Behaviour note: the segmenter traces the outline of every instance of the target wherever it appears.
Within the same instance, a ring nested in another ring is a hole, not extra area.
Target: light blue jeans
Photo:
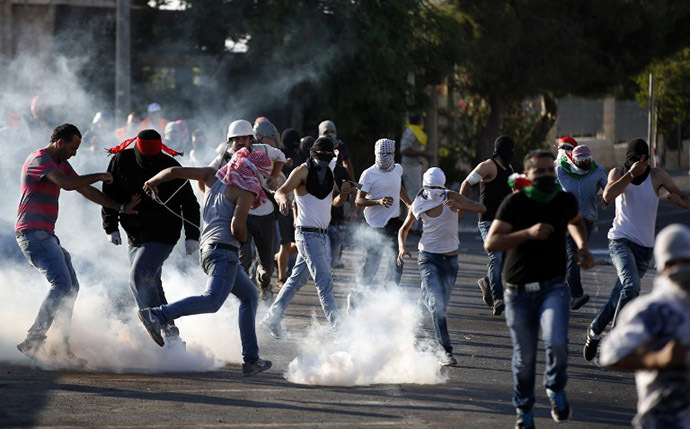
[[[546,356],[544,379],[545,387],[556,392],[563,391],[567,382],[568,333],[569,315],[569,290],[563,279],[548,284],[542,283],[538,292],[528,292],[509,287],[505,287],[506,322],[510,332],[513,349],[511,366],[513,375],[514,387],[513,406],[526,413],[532,409],[535,401],[534,389],[539,331],[541,327]]]
[[[202,295],[188,297],[176,302],[160,306],[153,309],[162,324],[169,324],[179,317],[191,315],[217,312],[226,300],[230,292],[240,300],[239,315],[239,326],[242,345],[242,352],[245,363],[255,363],[259,358],[259,351],[255,329],[255,320],[258,303],[258,292],[246,273],[239,264],[239,257],[237,252],[224,249],[211,249],[207,247],[200,250],[201,266],[208,277],[205,291]]]
[[[39,340],[45,338],[47,332],[56,318],[64,325],[64,340],[67,341],[69,334],[69,329],[74,305],[79,289],[79,283],[71,261],[71,256],[60,244],[59,240],[54,232],[46,230],[31,230],[29,231],[16,233],[16,240],[22,252],[31,265],[44,275],[50,284],[49,292],[40,307],[37,317],[28,332],[28,338]]]
[[[642,279],[649,267],[653,253],[653,248],[641,246],[627,239],[609,240],[609,247],[611,258],[617,273],[617,280],[606,304],[602,307],[590,326],[594,334],[601,334],[612,320],[614,326],[620,312],[626,304],[639,295]]]
[[[452,348],[450,338],[448,332],[446,315],[452,292],[457,277],[458,267],[458,255],[450,256],[420,251],[418,254],[418,261],[422,283],[422,299],[431,314],[437,340],[447,353],[452,353]]]
[[[284,312],[296,293],[305,283],[300,281],[307,269],[314,280],[315,285],[324,314],[332,326],[336,325],[339,311],[334,298],[330,262],[330,241],[327,234],[312,232],[303,232],[296,229],[295,236],[298,253],[297,259],[291,275],[281,289],[278,295],[266,314],[265,319],[269,324],[279,324],[284,316]]]
[[[133,246],[129,246],[130,271],[129,280],[129,284],[138,306],[140,309],[159,306],[167,303],[163,290],[161,277],[163,264],[173,250],[174,246],[156,242],[146,242],[137,247]]]
[[[492,295],[494,301],[498,299],[502,300],[503,296],[502,273],[504,254],[503,252],[487,252],[488,258],[487,274],[484,279],[489,285]],[[482,239],[485,243],[492,221],[479,221],[478,226]]]

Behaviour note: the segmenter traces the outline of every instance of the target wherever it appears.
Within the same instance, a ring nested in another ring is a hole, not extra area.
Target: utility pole
[[[116,54],[115,99],[115,119],[116,123],[123,123],[130,110],[131,72],[130,43],[131,42],[130,31],[130,0],[117,0],[116,17]]]
[[[652,72],[649,75],[649,91],[648,114],[648,137],[647,141],[650,146],[652,156],[651,163],[652,166],[656,167],[657,162],[656,161],[657,152],[656,144],[654,140],[654,109],[654,78]]]

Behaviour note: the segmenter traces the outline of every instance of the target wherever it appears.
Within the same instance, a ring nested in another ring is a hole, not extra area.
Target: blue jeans
[[[422,284],[422,299],[431,314],[437,340],[447,353],[452,353],[452,348],[447,326],[446,315],[452,292],[457,277],[458,267],[458,255],[450,256],[420,251],[418,254],[418,262],[420,269],[420,273]]]
[[[239,314],[239,326],[242,345],[242,353],[245,362],[250,363],[256,362],[259,358],[259,352],[255,328],[255,320],[258,303],[258,292],[246,273],[239,264],[239,257],[237,252],[224,249],[211,249],[207,247],[201,249],[200,255],[202,268],[208,277],[205,291],[202,295],[188,297],[176,302],[152,309],[163,324],[169,324],[179,317],[191,315],[218,312],[230,293],[236,296],[240,301]]]
[[[544,379],[545,387],[556,392],[562,391],[565,387],[567,380],[568,334],[569,312],[569,292],[565,283],[561,280],[549,285],[542,283],[539,291],[531,292],[505,287],[506,322],[511,334],[513,353],[511,365],[513,374],[514,389],[513,406],[527,413],[533,408],[535,398],[534,391],[539,329],[541,327],[546,356]]]
[[[54,232],[46,230],[32,230],[28,232],[16,232],[16,240],[22,252],[31,265],[44,275],[50,284],[49,292],[40,307],[37,317],[28,332],[28,338],[37,339],[44,339],[48,330],[56,319],[64,326],[64,340],[67,341],[69,334],[69,329],[74,305],[79,289],[79,285],[77,277],[71,262],[71,256],[60,244],[59,240]]]
[[[503,300],[502,270],[503,266],[504,254],[503,252],[487,252],[488,257],[487,274],[484,278],[489,285],[492,295],[493,300]],[[483,241],[485,243],[492,221],[479,221],[478,226]]]
[[[330,246],[330,250],[331,260],[330,264],[332,268],[337,265],[341,261],[342,241],[341,236],[340,229],[338,225],[331,224],[328,228],[328,235]]]
[[[265,320],[271,324],[279,324],[288,305],[296,293],[305,283],[300,281],[307,269],[314,280],[322,308],[327,319],[332,326],[336,325],[339,311],[334,298],[329,253],[330,255],[329,240],[327,234],[312,232],[304,232],[297,230],[295,236],[298,255],[295,265],[292,270],[291,275],[281,289],[278,295],[265,316]]]
[[[576,243],[568,232],[566,236],[567,264],[566,277],[566,282],[569,288],[572,299],[582,296],[584,293],[581,282],[580,271],[580,267],[577,262],[577,255],[578,249]],[[584,221],[586,226],[587,240],[589,240],[593,227],[595,221],[585,219]]]
[[[616,269],[618,278],[607,302],[601,309],[590,325],[592,331],[596,334],[601,334],[612,320],[614,326],[620,312],[627,303],[638,296],[640,291],[642,278],[648,270],[653,253],[653,248],[641,246],[627,239],[609,240],[609,248],[612,261]]]
[[[404,266],[397,264],[398,244],[397,240],[398,232],[403,223],[397,217],[389,220],[387,224],[382,228],[374,228],[367,225],[362,227],[366,229],[364,246],[365,248],[365,260],[357,280],[358,284],[364,286],[370,285],[378,270],[382,258],[387,261],[384,281],[387,285],[393,283],[399,286],[400,284]]]
[[[129,246],[130,273],[129,278],[129,284],[139,308],[156,307],[167,303],[163,290],[161,276],[163,264],[172,251],[175,246],[156,242],[146,242],[137,247],[133,246]]]

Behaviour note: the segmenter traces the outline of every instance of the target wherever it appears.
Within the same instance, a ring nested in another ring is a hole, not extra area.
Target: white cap
[[[663,270],[668,262],[678,259],[690,259],[690,228],[681,224],[673,224],[663,229],[657,236],[654,248],[654,255],[658,271]]]
[[[440,168],[436,167],[432,167],[427,170],[423,175],[423,186],[430,186],[443,187],[445,186],[446,178],[445,174]]]
[[[154,103],[149,104],[147,110],[150,113],[160,112],[162,110],[160,105],[159,104],[154,102]]]

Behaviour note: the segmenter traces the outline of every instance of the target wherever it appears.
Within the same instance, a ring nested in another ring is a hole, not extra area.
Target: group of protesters
[[[688,398],[690,255],[690,229],[675,224],[654,238],[660,194],[679,207],[690,208],[690,201],[662,168],[650,166],[649,145],[639,138],[628,143],[625,164],[606,173],[593,159],[592,151],[569,136],[559,139],[557,156],[546,150],[531,151],[523,160],[523,175],[515,173],[512,162],[517,143],[507,134],[496,138],[493,156],[477,165],[455,191],[448,188],[445,172],[428,164],[433,159],[418,115],[410,115],[399,145],[387,137],[372,142],[375,162],[356,179],[347,144],[339,140],[334,121],[322,121],[317,139],[289,128],[281,134],[267,118],[231,121],[224,141],[207,160],[202,146],[181,144],[189,130],[183,121],[168,122],[160,115],[161,107],[152,102],[144,122],[132,115],[108,140],[94,127],[83,136],[76,126],[67,123],[53,129],[48,145],[31,153],[22,167],[21,196],[15,230],[17,241],[28,262],[48,278],[50,289],[19,351],[35,358],[45,344],[47,331],[57,317],[69,321],[80,284],[68,254],[54,233],[60,189],[75,190],[102,207],[103,227],[110,243],[121,245],[120,225],[126,233],[130,265],[129,284],[138,308],[137,315],[156,344],[185,347],[174,321],[180,317],[218,311],[231,293],[238,298],[244,376],[250,376],[270,368],[271,362],[260,357],[255,325],[259,300],[271,305],[258,325],[278,340],[286,336],[281,324],[288,304],[311,276],[323,311],[336,336],[345,315],[334,298],[333,268],[342,264],[343,227],[362,212],[367,245],[360,252],[364,257],[346,304],[350,310],[370,291],[381,261],[385,264],[384,285],[400,285],[410,231],[420,234],[417,253],[422,301],[431,318],[438,344],[443,350],[442,366],[458,366],[447,326],[448,308],[458,272],[458,225],[467,211],[479,213],[478,228],[488,256],[487,274],[478,280],[482,299],[496,317],[504,314],[513,345],[514,406],[517,413],[516,428],[534,428],[536,351],[540,328],[546,350],[545,385],[554,421],[566,421],[572,412],[566,396],[569,316],[590,300],[582,287],[580,270],[594,266],[587,243],[598,218],[599,198],[615,205],[615,217],[608,233],[610,255],[618,277],[610,296],[587,329],[583,353],[585,360],[594,360],[607,325],[615,325],[609,340],[602,342],[601,362],[612,367],[645,371],[645,395],[659,394],[661,381],[671,379],[666,371],[685,373],[685,381],[671,391],[676,420],[690,423]],[[205,292],[170,303],[165,297],[161,269],[184,230],[186,254],[200,253],[200,265],[208,277]],[[107,150],[112,157],[106,172],[78,175],[68,161],[82,145],[112,141]],[[637,419],[640,426],[658,427],[671,419],[662,404],[645,404]],[[660,285],[651,296],[635,300],[655,252]],[[77,366],[87,363],[69,349],[69,330],[64,330],[61,353]],[[182,166],[175,158],[191,148],[190,166]],[[479,185],[479,201],[470,199],[474,186]],[[402,163],[395,163],[396,149],[402,154]],[[200,207],[191,180],[202,197]],[[91,185],[102,181],[102,191]],[[200,142],[204,132],[194,132]]]

